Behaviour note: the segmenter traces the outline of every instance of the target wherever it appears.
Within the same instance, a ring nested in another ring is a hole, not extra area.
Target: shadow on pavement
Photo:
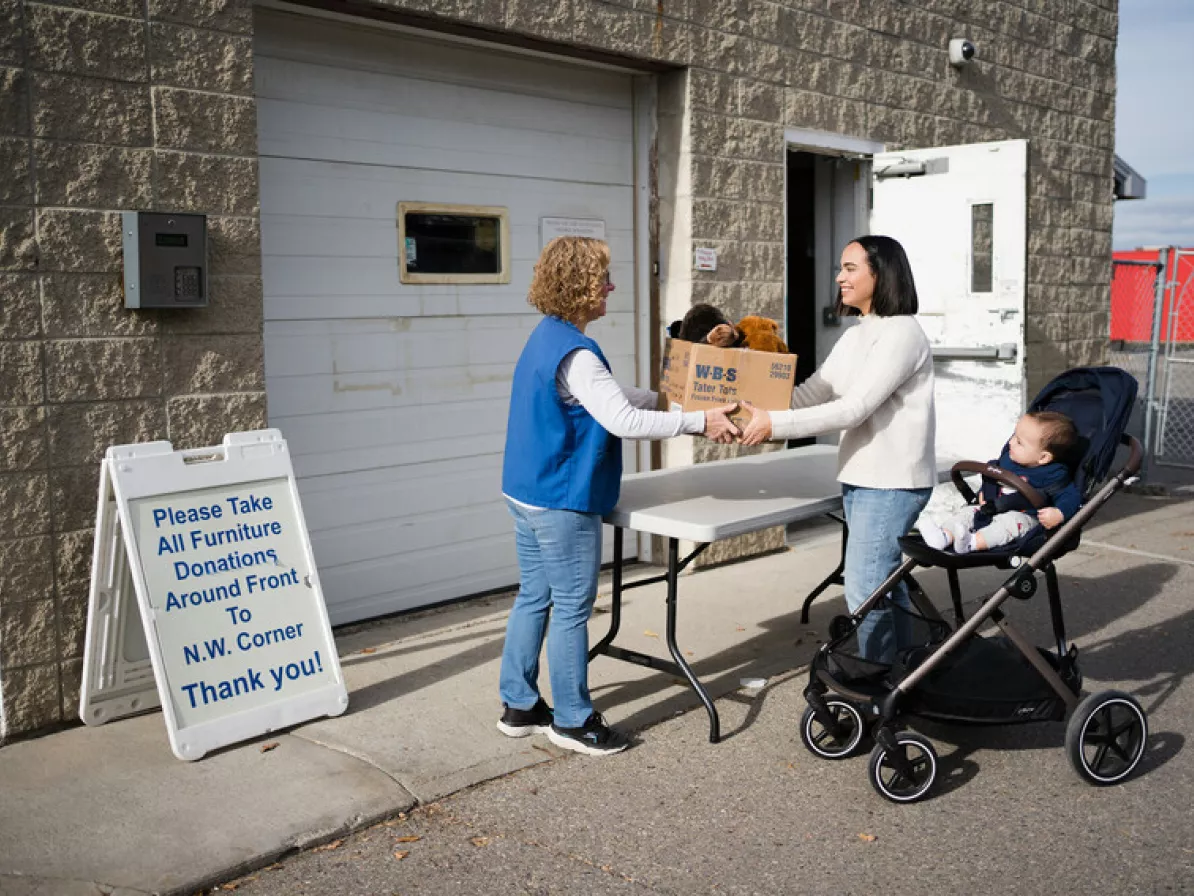
[[[369,655],[369,658],[385,659],[425,651],[440,650],[444,645],[461,644],[476,641],[476,646],[457,649],[449,656],[437,661],[431,661],[396,675],[354,689],[351,695],[350,712],[357,714],[373,707],[441,683],[445,680],[496,660],[502,655],[503,643],[501,638],[495,639],[491,630],[473,630],[468,635],[440,641],[422,641],[416,644]],[[350,657],[342,663],[349,666],[354,657]]]
[[[720,741],[726,741],[749,728],[762,710],[769,691],[778,676],[806,666],[823,639],[819,636],[833,614],[841,612],[840,601],[827,598],[812,611],[809,625],[801,624],[799,605],[804,596],[793,594],[793,611],[752,624],[765,630],[712,656],[697,660],[685,657],[694,673],[713,700],[731,700],[747,706],[749,710],[742,722],[731,728],[721,719]],[[694,709],[703,710],[702,703],[686,681],[661,672],[644,678],[591,686],[594,701],[602,710],[630,703],[647,696],[658,695],[655,703],[620,720],[619,726],[633,731],[656,723],[662,719]],[[769,683],[762,688],[744,690],[740,677],[747,674],[752,678],[765,678]],[[657,657],[670,659],[666,645],[661,639]],[[617,662],[606,657],[597,657],[594,662]],[[677,641],[682,650],[684,642],[682,635]],[[793,718],[792,724],[794,732],[799,721]]]

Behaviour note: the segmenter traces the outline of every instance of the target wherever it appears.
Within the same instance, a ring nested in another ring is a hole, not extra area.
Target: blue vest
[[[609,364],[595,341],[582,334],[573,324],[546,315],[529,337],[514,371],[503,467],[502,493],[520,502],[538,507],[604,514],[617,505],[622,469],[621,440],[608,433],[581,405],[566,405],[556,389],[556,377],[560,364],[571,351],[582,347],[594,353],[608,369]]]

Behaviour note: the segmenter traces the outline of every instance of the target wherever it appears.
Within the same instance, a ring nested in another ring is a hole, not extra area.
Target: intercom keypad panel
[[[125,307],[130,308],[159,308],[202,307],[208,304],[207,283],[206,217],[201,214],[175,214],[152,212],[126,212],[122,215],[125,280]]]

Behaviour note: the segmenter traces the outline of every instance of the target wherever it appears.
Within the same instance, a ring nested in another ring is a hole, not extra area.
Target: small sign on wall
[[[717,250],[707,247],[696,247],[694,250],[694,269],[698,271],[717,271]]]
[[[554,217],[541,217],[540,222],[541,248],[546,246],[552,239],[563,236],[587,237],[602,240],[606,240],[606,229],[604,220],[598,219]]]

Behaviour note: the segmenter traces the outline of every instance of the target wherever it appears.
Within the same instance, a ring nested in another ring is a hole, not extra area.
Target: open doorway
[[[813,298],[817,291],[816,268],[815,175],[813,154],[790,150],[787,154],[787,185],[786,194],[787,214],[786,337],[790,350],[797,355],[797,382],[803,382],[817,367],[816,313]]]
[[[836,316],[836,278],[838,256],[845,243],[864,231],[868,214],[869,168],[862,158],[789,146],[786,162],[786,338],[791,351],[797,354],[796,383],[803,382],[823,362],[843,331],[843,322]],[[836,436],[824,436],[817,439],[791,440],[789,446],[836,441]]]

